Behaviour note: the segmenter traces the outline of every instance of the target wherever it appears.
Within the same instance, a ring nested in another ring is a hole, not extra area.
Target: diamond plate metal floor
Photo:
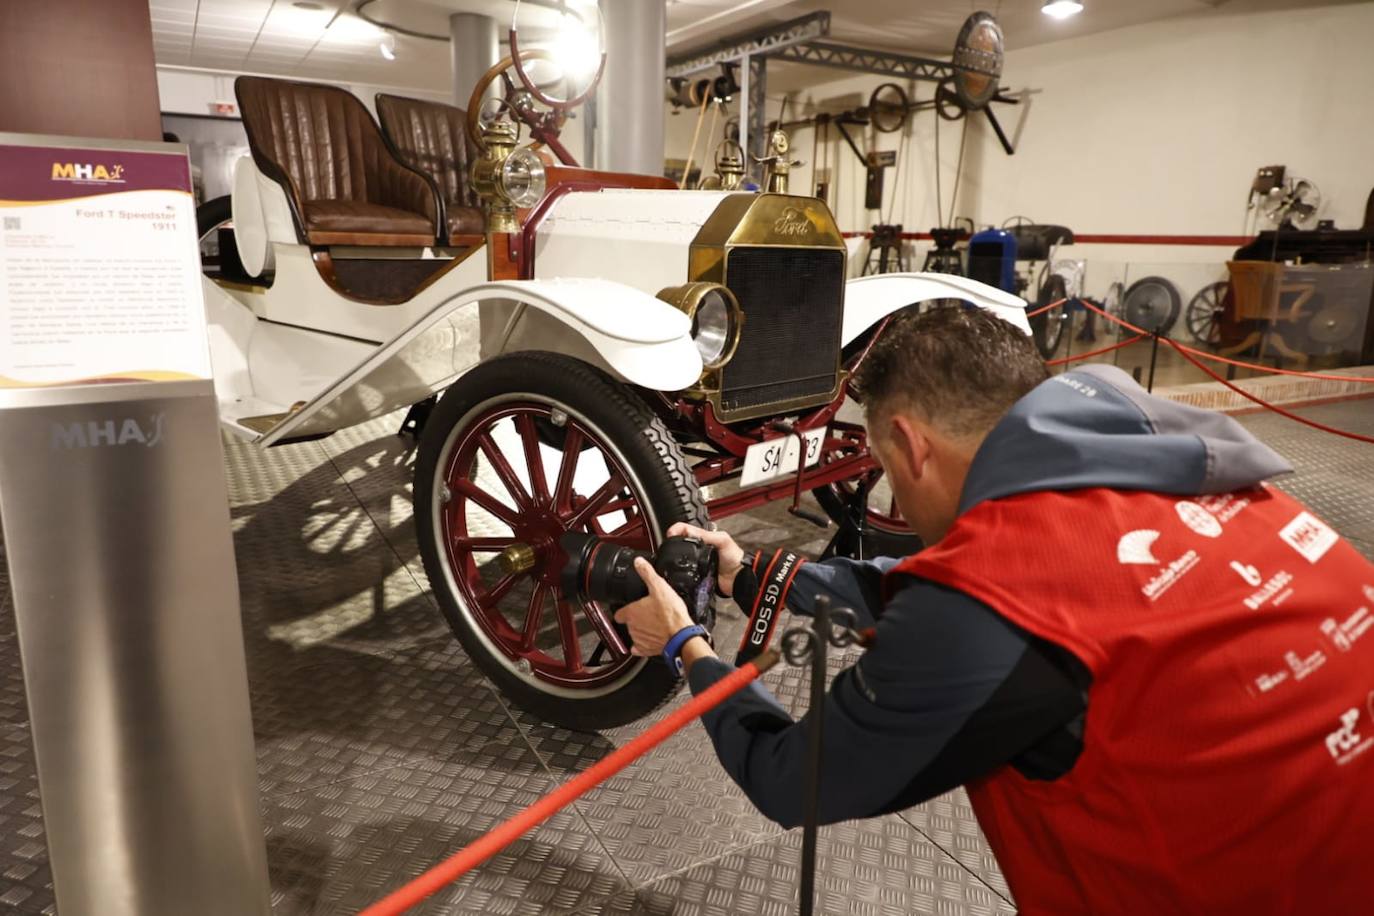
[[[475,837],[637,733],[635,725],[592,735],[553,728],[511,707],[487,685],[451,638],[430,596],[416,547],[410,508],[410,455],[390,418],[320,441],[261,452],[233,442],[226,447],[274,911],[280,915],[350,913]],[[637,765],[603,785],[419,911],[427,913],[566,914],[785,914],[794,911],[801,836],[764,821],[721,773],[702,730],[689,728]],[[1010,914],[1011,897],[961,790],[897,815],[825,828],[820,843],[819,911],[858,914]],[[54,912],[6,569],[0,561],[0,911],[28,914]],[[1374,557],[1374,447],[1328,436],[1267,413],[1241,421],[1293,461],[1299,473],[1281,483]],[[775,506],[725,523],[748,548],[788,543],[814,555],[825,545],[822,533]],[[1374,400],[1313,407],[1302,413],[1338,427],[1374,434]],[[796,711],[805,689],[799,670],[770,673],[767,683]],[[722,615],[722,645],[739,638],[742,617],[730,609]]]

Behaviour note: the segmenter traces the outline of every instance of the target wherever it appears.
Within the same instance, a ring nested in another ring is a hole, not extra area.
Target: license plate
[[[749,487],[797,472],[801,448],[798,439],[794,434],[751,445],[747,450],[740,482],[740,487]],[[823,443],[827,432],[826,428],[818,428],[801,432],[805,445],[805,466],[809,467],[818,463]]]

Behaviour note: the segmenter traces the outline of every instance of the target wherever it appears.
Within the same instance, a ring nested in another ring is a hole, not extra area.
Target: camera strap
[[[735,660],[736,667],[742,665],[760,655],[769,645],[788,591],[799,568],[808,561],[800,555],[786,549],[780,549],[769,555],[757,553],[751,566],[757,586],[750,608],[743,637]]]

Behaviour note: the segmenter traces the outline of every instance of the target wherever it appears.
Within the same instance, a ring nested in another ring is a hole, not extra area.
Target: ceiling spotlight
[[[394,61],[396,58],[396,42],[394,34],[388,32],[383,37],[379,43],[379,51],[384,58],[389,61]]]
[[[1056,19],[1063,20],[1080,13],[1085,5],[1079,0],[1046,0],[1042,5],[1042,13]]]

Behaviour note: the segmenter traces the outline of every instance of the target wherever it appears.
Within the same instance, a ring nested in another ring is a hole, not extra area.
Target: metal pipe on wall
[[[500,59],[500,50],[497,20],[490,16],[468,13],[455,13],[449,17],[451,62],[455,104],[466,109],[473,88],[486,71]]]
[[[657,175],[663,173],[664,151],[664,113],[663,90],[665,79],[666,25],[666,0],[602,0],[605,19],[607,64],[598,93],[593,165],[599,169]]]

